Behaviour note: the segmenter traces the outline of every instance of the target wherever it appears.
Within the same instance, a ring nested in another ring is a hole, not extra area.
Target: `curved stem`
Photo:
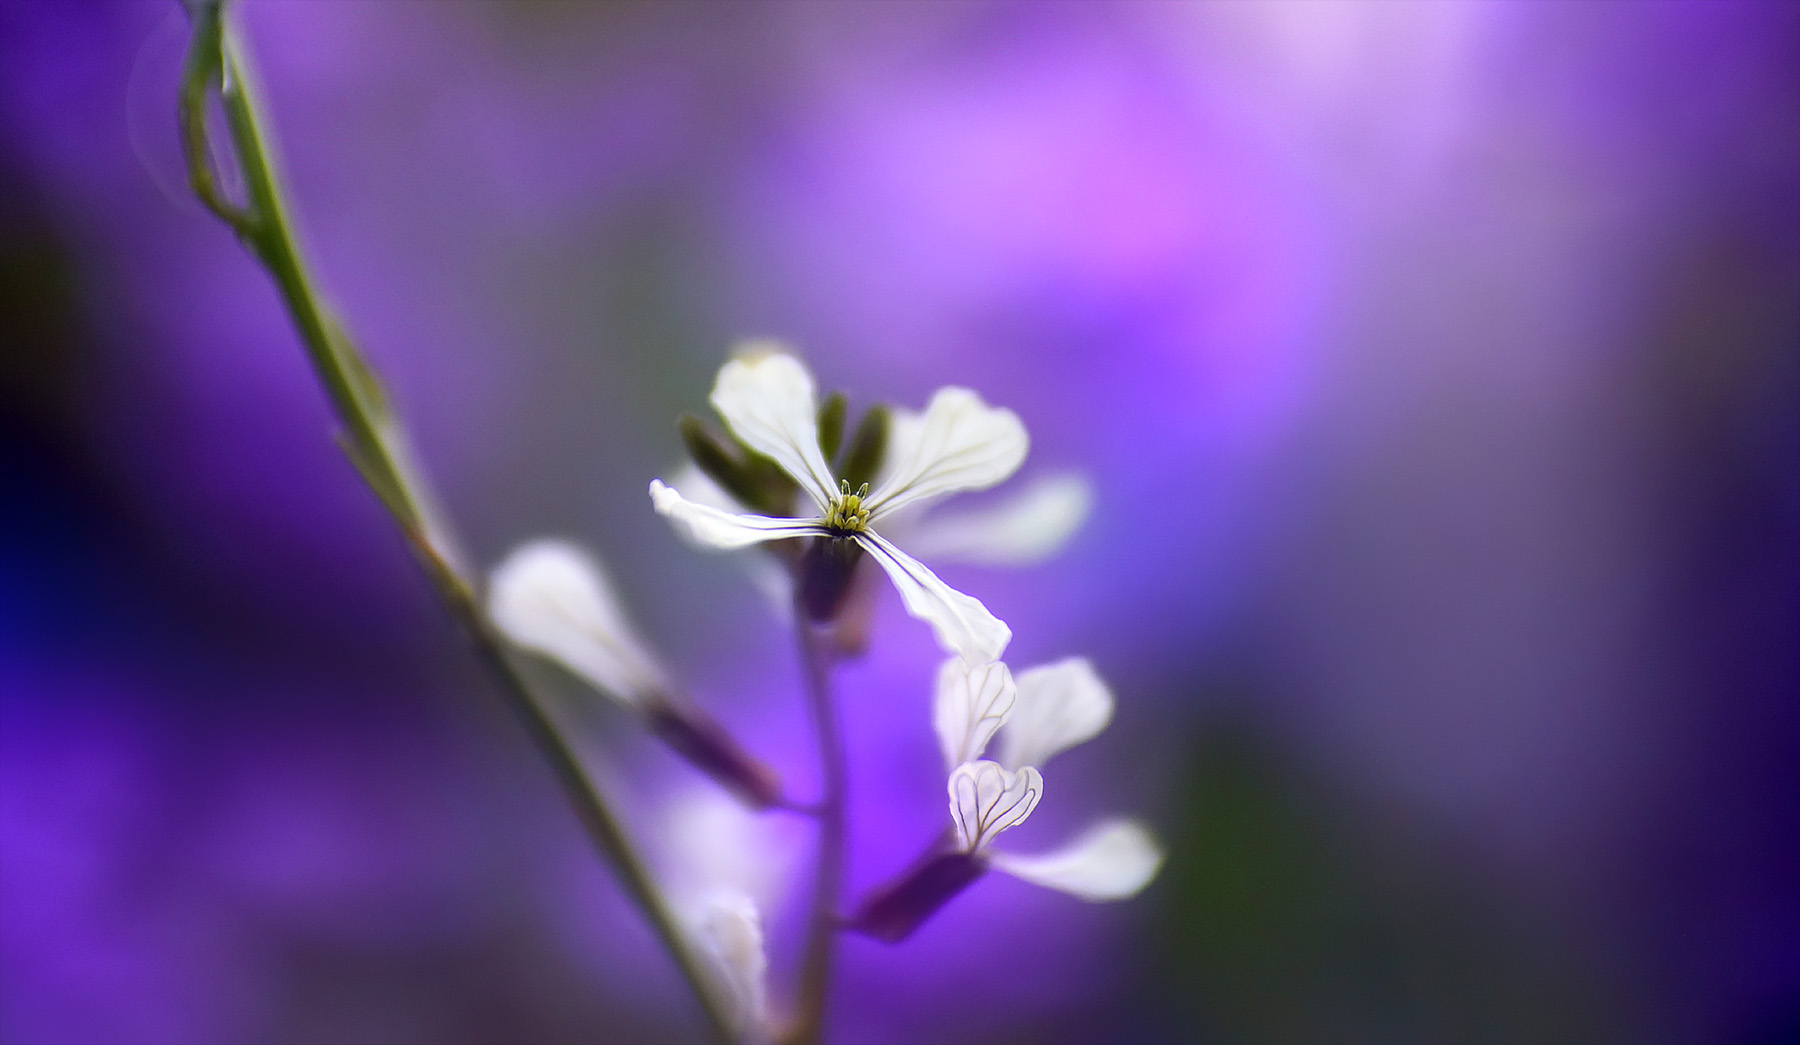
[[[801,974],[796,1021],[787,1038],[789,1045],[811,1045],[821,1039],[835,949],[846,842],[846,758],[831,682],[831,654],[818,629],[810,623],[802,606],[796,605],[796,623],[810,709],[814,720],[821,772],[822,796],[817,810],[820,825],[813,901]]]
[[[594,843],[611,864],[627,893],[660,937],[694,993],[715,1036],[731,1040],[730,1023],[703,964],[606,799],[584,768],[575,749],[508,660],[506,645],[488,617],[435,512],[432,494],[413,465],[403,434],[372,371],[318,294],[293,236],[276,173],[263,141],[256,100],[244,61],[224,21],[221,1],[189,3],[194,29],[180,94],[180,115],[190,178],[195,194],[232,229],[272,276],[343,429],[338,438],[355,466],[396,519],[425,570],[500,685],[500,689],[550,767]],[[232,157],[243,175],[246,198],[242,206],[224,198],[210,160],[205,106],[215,90],[224,110]]]

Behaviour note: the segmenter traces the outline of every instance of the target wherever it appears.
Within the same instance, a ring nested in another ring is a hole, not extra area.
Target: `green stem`
[[[821,774],[822,796],[816,812],[820,824],[813,901],[799,987],[796,1020],[785,1039],[791,1045],[814,1045],[822,1036],[836,944],[846,845],[846,761],[841,728],[831,684],[831,653],[822,633],[810,623],[797,595],[796,622],[809,706],[814,720]]]
[[[180,118],[190,180],[197,197],[235,232],[273,277],[315,371],[344,430],[339,438],[357,468],[399,523],[431,579],[499,683],[500,688],[555,775],[595,845],[609,861],[628,894],[664,942],[695,995],[715,1036],[731,1040],[730,1024],[701,959],[691,946],[649,871],[568,740],[514,668],[503,641],[450,548],[446,532],[435,520],[430,492],[412,466],[403,435],[372,372],[319,295],[297,248],[278,179],[263,140],[256,98],[244,60],[223,17],[222,1],[189,4],[194,29],[180,93]],[[232,158],[244,178],[245,200],[241,206],[224,197],[211,161],[206,112],[215,91],[223,108]]]

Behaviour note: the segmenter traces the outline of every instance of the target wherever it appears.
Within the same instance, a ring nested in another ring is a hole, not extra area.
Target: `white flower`
[[[700,953],[707,958],[712,981],[740,1041],[765,1041],[771,1039],[766,984],[767,961],[762,921],[764,911],[778,917],[804,830],[793,821],[756,816],[711,788],[695,788],[676,792],[660,812],[664,888]]]
[[[598,561],[571,543],[541,538],[516,548],[491,574],[487,601],[489,618],[513,645],[551,658],[640,717],[647,729],[694,765],[755,806],[766,807],[781,801],[781,782],[774,772],[746,753],[723,727],[675,691],[646,644],[636,636]]]
[[[692,929],[703,953],[709,960],[717,986],[729,1004],[728,1017],[741,1040],[752,1042],[769,1039],[766,982],[767,960],[760,914],[756,904],[744,893],[723,889],[707,895],[700,903]]]
[[[597,561],[572,543],[540,538],[518,547],[491,573],[488,597],[489,616],[513,644],[556,659],[602,692],[629,706],[639,707],[668,691],[664,675],[647,646],[635,633]]]
[[[972,509],[944,510],[922,502],[898,510],[882,522],[885,533],[922,555],[938,560],[989,566],[1019,566],[1038,562],[1055,553],[1082,527],[1091,511],[1094,496],[1091,481],[1073,472],[1039,476],[997,502]],[[743,513],[747,508],[697,466],[685,462],[666,483],[688,501],[730,513]],[[924,415],[900,408],[890,410],[889,464],[876,481],[883,484],[893,470],[891,463],[906,452],[910,434],[915,432]],[[785,603],[792,593],[785,573],[764,558],[752,577],[759,590]]]
[[[897,588],[908,612],[931,625],[941,647],[973,663],[997,659],[1010,641],[1011,631],[976,599],[955,590],[879,533],[876,526],[906,507],[951,493],[989,488],[1013,474],[1025,458],[1029,442],[1022,423],[1011,411],[986,405],[973,391],[949,386],[936,393],[874,490],[852,491],[832,474],[819,446],[814,383],[803,365],[786,353],[770,352],[731,359],[719,372],[710,401],[741,443],[775,461],[813,502],[818,514],[810,518],[778,518],[733,512],[692,501],[658,479],[649,485],[656,511],[679,523],[697,544],[727,550],[791,537],[823,537],[852,540],[879,563]]]
[[[949,771],[948,793],[958,849],[1018,878],[1093,901],[1120,900],[1136,894],[1155,876],[1164,855],[1148,828],[1136,820],[1111,819],[1094,826],[1063,848],[1032,857],[992,849],[993,838],[1028,818],[1042,796],[1043,783],[1039,767],[1056,754],[1097,735],[1110,722],[1114,701],[1109,690],[1086,659],[1072,658],[1026,671],[1014,678],[1001,662],[972,668],[951,659],[939,672],[933,721]],[[999,762],[980,758],[997,733],[1001,751]]]

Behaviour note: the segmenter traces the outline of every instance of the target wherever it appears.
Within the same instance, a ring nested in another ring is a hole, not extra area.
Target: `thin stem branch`
[[[836,944],[846,845],[846,756],[831,679],[832,654],[818,629],[810,623],[803,607],[796,603],[796,624],[809,704],[814,720],[820,766],[822,796],[818,806],[819,834],[813,901],[802,968],[795,1022],[786,1038],[789,1045],[814,1045],[822,1035]]]
[[[276,283],[311,362],[344,429],[339,440],[367,482],[396,519],[433,583],[500,685],[500,689],[548,764],[592,839],[679,966],[716,1037],[731,1040],[730,1023],[704,967],[624,829],[566,737],[514,668],[503,640],[488,617],[433,513],[434,500],[410,460],[403,434],[370,368],[320,297],[295,242],[276,171],[264,143],[257,102],[245,62],[224,19],[221,2],[188,4],[194,28],[180,94],[181,131],[193,190],[263,264]],[[246,198],[242,206],[225,198],[211,163],[205,112],[215,92],[223,107],[232,158],[243,176]]]

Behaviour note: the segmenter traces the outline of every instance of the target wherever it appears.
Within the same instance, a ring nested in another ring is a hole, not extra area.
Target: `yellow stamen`
[[[852,493],[847,480],[840,480],[840,493],[831,499],[824,521],[824,527],[838,536],[848,536],[866,531],[869,517],[869,509],[863,507],[863,501],[869,493],[869,483],[863,483],[857,492]]]

